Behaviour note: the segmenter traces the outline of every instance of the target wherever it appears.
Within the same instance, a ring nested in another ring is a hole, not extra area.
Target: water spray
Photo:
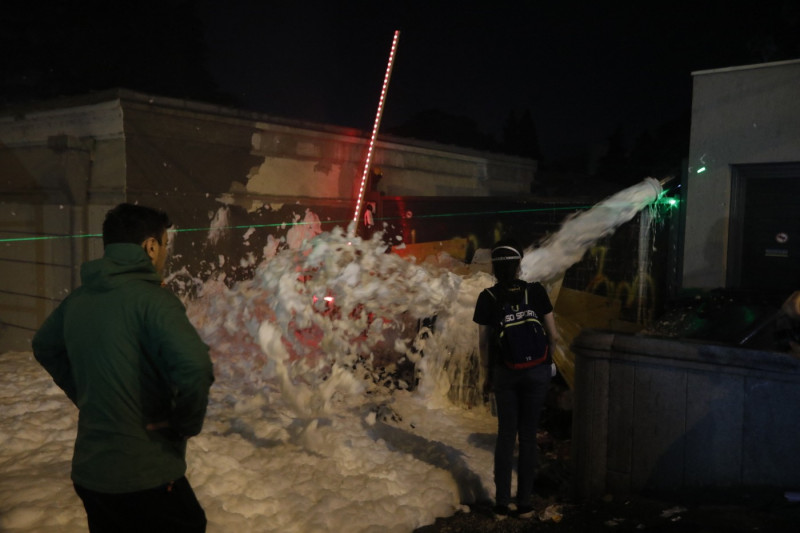
[[[570,266],[580,260],[591,245],[601,238],[613,233],[620,225],[630,220],[645,207],[658,199],[663,192],[662,183],[653,178],[647,178],[641,182],[609,197],[592,208],[566,221],[560,230],[545,240],[540,247],[527,249],[521,262],[522,278],[527,281],[537,281],[548,282],[554,280]]]

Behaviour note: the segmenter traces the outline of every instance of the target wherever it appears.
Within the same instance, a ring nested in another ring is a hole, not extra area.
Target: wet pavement
[[[469,513],[459,513],[446,519],[441,519],[432,525],[417,529],[417,533],[493,532],[508,533],[547,532],[575,533],[580,532],[628,532],[637,531],[664,532],[725,533],[761,532],[770,533],[797,533],[800,529],[800,504],[788,502],[778,491],[761,491],[736,495],[698,496],[649,497],[613,498],[578,503],[556,498],[539,500],[537,508],[541,516],[525,520],[513,518],[497,521],[491,516],[491,508],[489,504],[473,506]]]
[[[800,533],[800,503],[785,488],[767,488],[685,491],[680,493],[613,496],[583,501],[575,501],[570,472],[571,414],[556,407],[570,402],[554,400],[544,410],[538,439],[540,454],[536,488],[537,496],[534,503],[538,516],[525,520],[512,517],[497,522],[492,515],[492,502],[481,502],[470,506],[470,511],[439,520],[434,524],[417,529],[415,533],[499,532],[504,533],[550,532],[570,533],[575,532],[627,532],[636,531],[665,532],[720,533],[760,532],[769,533]],[[560,398],[569,393],[565,385],[554,384],[551,399]],[[800,480],[798,480],[797,495],[800,500]]]

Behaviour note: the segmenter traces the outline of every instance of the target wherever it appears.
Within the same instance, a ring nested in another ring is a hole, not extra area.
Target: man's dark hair
[[[493,273],[499,282],[508,282],[516,279],[517,274],[522,256],[522,249],[516,241],[512,239],[506,239],[500,241],[494,245],[491,255]]]
[[[104,246],[115,243],[129,243],[140,244],[150,237],[155,238],[159,243],[164,244],[161,240],[165,230],[172,226],[168,216],[165,212],[157,209],[125,203],[121,203],[107,213],[103,225],[103,242]]]

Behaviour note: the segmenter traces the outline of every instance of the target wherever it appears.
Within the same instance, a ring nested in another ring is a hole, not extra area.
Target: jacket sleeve
[[[170,389],[172,408],[169,418],[171,428],[184,437],[197,435],[201,431],[207,407],[209,391],[214,380],[213,369],[208,347],[201,339],[186,315],[185,309],[179,300],[165,289],[158,289],[166,293],[151,316],[151,322],[148,326],[148,350],[157,361],[168,382]]]
[[[35,358],[46,371],[50,374],[54,381],[66,394],[73,403],[77,403],[77,391],[75,382],[72,375],[70,361],[68,357],[63,332],[63,301],[48,317],[34,336],[32,343],[32,347]]]

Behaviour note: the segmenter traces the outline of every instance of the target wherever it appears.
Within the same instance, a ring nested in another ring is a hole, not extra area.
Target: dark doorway
[[[778,163],[772,164],[737,165],[732,168],[732,196],[728,262],[728,287],[761,291],[780,297],[800,288],[800,163]]]

